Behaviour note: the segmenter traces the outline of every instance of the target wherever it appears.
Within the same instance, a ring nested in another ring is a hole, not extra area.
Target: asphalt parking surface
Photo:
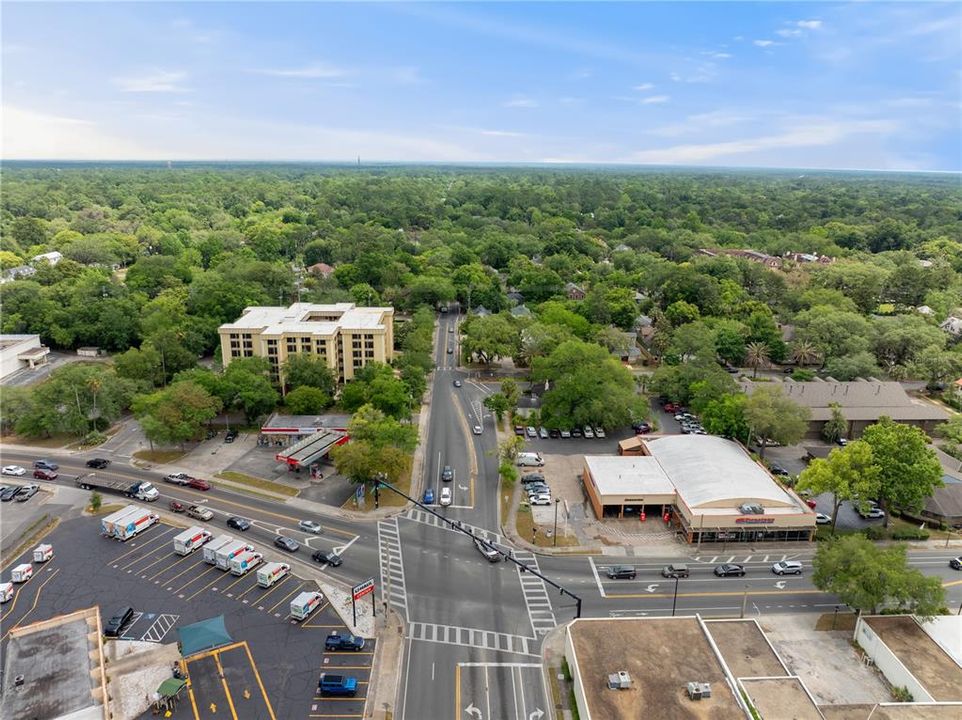
[[[290,574],[267,589],[257,587],[255,571],[238,578],[204,563],[201,551],[181,558],[172,551],[172,539],[179,529],[161,522],[125,543],[100,537],[99,518],[81,517],[65,521],[43,541],[54,545],[54,558],[44,565],[34,564],[34,575],[27,583],[16,586],[16,596],[0,609],[4,638],[12,627],[97,605],[105,622],[118,608],[129,605],[136,611],[133,620],[121,631],[121,638],[166,643],[177,641],[177,628],[222,614],[235,644],[187,659],[191,696],[174,711],[173,718],[223,718],[264,719],[356,716],[364,714],[369,667],[373,659],[374,641],[369,639],[363,652],[349,654],[350,672],[364,682],[353,702],[316,698],[318,677],[323,668],[341,663],[343,653],[325,654],[323,640],[330,631],[346,631],[337,614],[325,603],[302,623],[289,618],[289,601],[303,590],[316,589],[316,584]],[[4,564],[2,578],[8,581],[10,568],[29,560],[33,550]],[[265,560],[278,559],[269,551]]]

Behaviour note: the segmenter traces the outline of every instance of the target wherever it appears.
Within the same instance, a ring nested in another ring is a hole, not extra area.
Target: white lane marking
[[[333,552],[338,555],[342,555],[354,542],[359,539],[359,536],[355,536],[345,545],[332,548]]]
[[[606,598],[607,595],[603,586],[600,579],[597,569],[593,561],[593,557],[589,557],[589,562],[601,597]]]

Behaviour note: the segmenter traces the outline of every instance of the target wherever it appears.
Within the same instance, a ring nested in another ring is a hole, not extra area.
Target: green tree
[[[752,431],[760,440],[760,456],[764,457],[766,447],[769,442],[785,445],[795,444],[804,436],[810,416],[810,409],[800,405],[783,395],[781,389],[775,386],[760,385],[753,389],[746,402],[745,409],[745,417]]]
[[[879,469],[874,461],[871,446],[861,440],[850,443],[846,447],[833,449],[826,459],[815,459],[799,476],[797,488],[810,491],[814,494],[831,493],[833,499],[832,522],[832,534],[834,535],[840,506],[845,501],[864,500],[875,496],[879,488]]]
[[[866,428],[861,438],[872,448],[873,458],[879,470],[879,501],[884,509],[900,508],[918,513],[935,489],[942,486],[942,469],[936,454],[928,445],[928,438],[919,427],[896,423],[887,417],[882,417],[878,422]],[[890,516],[886,513],[886,527]]]
[[[686,324],[694,322],[700,318],[701,314],[697,305],[688,302],[684,300],[678,300],[665,307],[665,316],[672,326],[677,327]]]
[[[749,439],[749,427],[745,417],[746,395],[740,393],[726,395],[712,400],[707,403],[701,413],[702,422],[707,432],[711,434],[736,439],[747,443]]]
[[[853,380],[858,377],[874,377],[881,374],[873,354],[867,351],[860,351],[854,353],[838,357],[829,358],[824,365],[824,371],[830,376],[842,381]]]
[[[257,357],[234,359],[225,370],[221,384],[223,407],[227,410],[238,408],[243,410],[248,424],[253,424],[260,417],[274,410],[279,400],[279,396],[269,380],[269,366],[266,359]]]
[[[306,386],[318,389],[325,393],[328,397],[332,397],[336,389],[336,381],[333,373],[324,359],[316,355],[306,353],[289,355],[283,366],[281,375],[288,392],[301,387]]]
[[[956,377],[962,370],[962,353],[941,350],[936,346],[929,346],[919,352],[909,366],[910,370],[915,376],[925,380],[929,389],[941,389],[942,385],[946,380]]]
[[[500,424],[505,414],[511,411],[512,407],[506,396],[500,392],[488,396],[484,399],[483,403],[485,407],[494,413],[498,423]]]
[[[152,446],[154,442],[162,444],[177,444],[183,447],[186,441],[197,438],[206,424],[217,415],[221,408],[220,399],[210,395],[201,385],[188,381],[175,382],[167,388],[147,395],[141,395],[134,399],[132,408]]]
[[[363,441],[376,448],[387,447],[394,447],[409,453],[413,452],[418,442],[417,428],[409,423],[402,422],[395,418],[388,415],[371,405],[364,405],[354,413],[349,428],[349,434],[352,439]]]
[[[841,407],[838,403],[830,403],[831,413],[831,417],[823,427],[821,434],[823,439],[828,442],[833,443],[848,435],[848,422],[843,415]]]
[[[512,378],[506,378],[502,380],[500,387],[501,393],[506,399],[509,405],[509,409],[513,411],[518,405],[520,398],[520,390],[517,381]]]
[[[472,316],[461,325],[462,337],[461,346],[464,353],[468,356],[477,356],[482,363],[486,364],[504,357],[512,357],[519,353],[520,347],[520,334],[512,319],[503,315],[492,315],[484,317]]]
[[[833,539],[829,542],[819,544],[813,562],[813,584],[822,591],[837,595],[843,603],[862,612],[876,614],[882,609],[896,609],[928,618],[940,614],[945,603],[945,592],[939,577],[926,577],[919,570],[909,567],[905,545],[879,547],[860,534],[856,534]]]
[[[312,386],[302,385],[288,393],[284,398],[284,403],[291,412],[296,415],[311,415],[323,412],[331,403],[331,398],[324,391]]]
[[[800,366],[813,365],[819,362],[820,358],[819,352],[813,343],[805,341],[795,341],[791,347],[791,357],[793,362]]]
[[[102,495],[96,491],[92,491],[90,498],[90,507],[93,513],[98,513],[102,505]]]
[[[756,378],[759,367],[766,367],[769,362],[769,349],[766,344],[759,342],[753,342],[746,345],[745,361],[748,366],[753,368],[753,378]]]
[[[370,486],[380,478],[395,484],[410,472],[412,461],[412,453],[417,443],[417,430],[412,426],[403,424],[368,405],[360,408],[354,415],[348,429],[350,441],[333,449],[331,455],[338,472],[346,476],[354,483]]]

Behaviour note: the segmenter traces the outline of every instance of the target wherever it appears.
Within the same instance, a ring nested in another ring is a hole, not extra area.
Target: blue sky
[[[962,6],[958,3],[532,3],[528,4],[32,3],[4,2],[2,32],[3,158],[117,159],[369,160],[467,162],[578,162],[734,166],[940,170],[962,170]]]

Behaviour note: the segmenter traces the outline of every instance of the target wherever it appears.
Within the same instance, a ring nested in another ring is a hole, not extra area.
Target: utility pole
[[[675,584],[674,589],[672,609],[671,616],[674,617],[675,615],[677,600],[678,592],[679,576],[676,575],[674,579],[675,579]]]
[[[558,506],[561,498],[555,498],[554,501],[555,506],[554,519],[553,542],[553,546],[557,546],[557,533],[558,511]]]
[[[741,613],[740,618],[744,619],[746,611],[747,605],[748,591],[749,587],[746,583],[745,590],[743,596],[743,601],[741,609]],[[837,605],[836,607],[836,615],[837,613]],[[834,621],[833,623],[833,630],[834,628]]]

